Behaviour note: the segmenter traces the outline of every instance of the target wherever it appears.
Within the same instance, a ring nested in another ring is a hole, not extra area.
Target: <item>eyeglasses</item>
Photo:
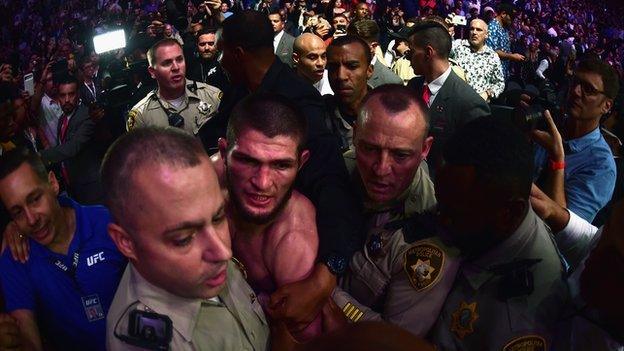
[[[590,83],[586,81],[580,79],[576,76],[575,75],[572,79],[571,84],[571,88],[574,89],[579,85],[581,86],[581,90],[584,96],[585,95],[590,96],[594,96],[600,94],[604,94],[605,92],[597,89]]]
[[[177,113],[168,113],[168,120],[169,126],[175,127],[178,128],[184,128],[184,120],[182,116],[181,116]]]

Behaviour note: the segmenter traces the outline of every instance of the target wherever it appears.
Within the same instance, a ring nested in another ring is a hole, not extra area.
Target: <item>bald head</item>
[[[305,33],[296,38],[293,47],[293,62],[295,62],[297,74],[313,84],[321,80],[324,72],[327,61],[326,56],[326,46],[323,40],[315,34],[309,33]]]
[[[485,21],[479,19],[475,19],[470,22],[470,31],[469,42],[472,48],[477,51],[481,49],[485,45],[485,41],[488,35],[488,27]]]

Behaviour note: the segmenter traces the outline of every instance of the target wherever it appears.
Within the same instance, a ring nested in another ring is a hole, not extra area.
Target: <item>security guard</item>
[[[129,111],[127,118],[127,130],[142,126],[171,126],[180,128],[195,135],[206,122],[215,115],[220,104],[222,93],[218,88],[199,82],[192,81],[185,78],[186,72],[186,65],[182,49],[179,43],[173,39],[163,39],[154,44],[147,53],[149,64],[148,70],[150,74],[158,83],[158,89],[151,92]]]
[[[112,307],[107,318],[107,327],[115,331],[108,333],[108,350],[139,350],[148,345],[141,343],[146,330],[136,329],[132,332],[137,336],[129,335],[129,324],[139,325],[142,319],[144,325],[154,324],[166,319],[164,315],[171,320],[171,342],[166,344],[169,350],[266,350],[269,333],[267,323],[258,300],[238,267],[237,261],[233,260],[227,264],[227,281],[224,288],[214,299],[188,299],[170,293],[149,283],[130,264],[126,269],[115,296],[115,303]],[[148,312],[141,316],[135,317],[134,311]]]
[[[228,223],[225,213],[225,203],[214,168],[198,139],[175,128],[141,128],[125,134],[109,151],[101,167],[107,193],[107,203],[114,219],[108,226],[109,234],[119,249],[130,261],[119,285],[107,317],[107,349],[111,351],[141,349],[164,350],[235,350],[262,351],[268,348],[269,328],[264,314],[256,296],[233,261]]]
[[[355,185],[359,189],[368,219],[366,242],[363,249],[354,254],[347,274],[333,294],[333,299],[351,321],[384,320],[402,327],[416,335],[424,336],[435,322],[459,265],[458,251],[437,238],[428,217],[418,215],[433,209],[436,204],[433,184],[428,175],[426,163],[420,161],[427,155],[432,139],[426,137],[427,123],[424,111],[408,88],[399,85],[387,86],[374,89],[363,103],[361,115],[355,137],[355,150],[345,153],[345,160]]]
[[[443,350],[551,350],[557,322],[563,318],[565,304],[568,299],[568,290],[565,280],[566,266],[558,252],[550,231],[532,209],[529,200],[531,185],[533,157],[531,146],[521,131],[503,120],[490,117],[482,117],[467,124],[455,133],[447,142],[444,153],[445,165],[439,170],[436,180],[436,189],[439,208],[439,226],[461,250],[464,260],[438,319],[430,334],[437,347]]]

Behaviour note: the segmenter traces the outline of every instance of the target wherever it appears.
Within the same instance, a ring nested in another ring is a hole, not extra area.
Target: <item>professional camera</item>
[[[532,98],[526,107],[519,104],[517,106],[513,111],[512,120],[514,124],[524,131],[530,131],[535,129],[544,130],[548,130],[548,125],[544,117],[544,113],[547,109],[555,120],[559,118],[560,107],[557,102],[557,95],[552,84],[548,81],[544,81],[540,86],[540,95]]]

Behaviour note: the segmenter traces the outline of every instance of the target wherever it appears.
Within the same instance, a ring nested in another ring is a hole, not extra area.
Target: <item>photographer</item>
[[[549,127],[547,132],[536,130],[532,132],[533,139],[539,146],[535,151],[535,166],[534,181],[546,194],[561,206],[569,209],[587,221],[592,221],[599,210],[609,202],[614,190],[616,175],[616,168],[612,153],[600,130],[600,119],[610,111],[619,88],[617,76],[612,67],[601,61],[593,59],[580,62],[571,83],[564,110],[567,115],[558,129],[548,112],[544,114]]]

